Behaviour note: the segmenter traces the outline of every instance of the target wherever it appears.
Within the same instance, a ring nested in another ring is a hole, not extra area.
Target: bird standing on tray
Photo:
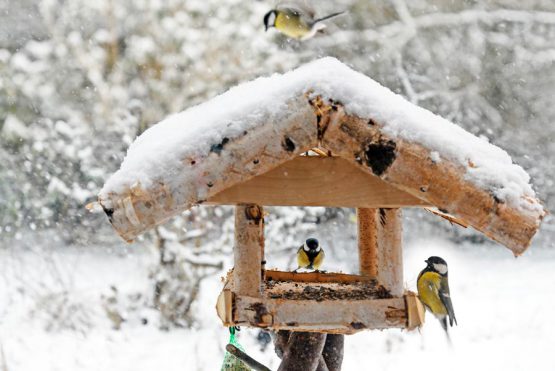
[[[313,238],[308,238],[305,242],[297,251],[297,259],[298,267],[295,272],[301,268],[314,269],[312,270],[318,271],[323,261],[325,256],[324,252],[321,248],[317,239]]]
[[[264,17],[264,23],[266,32],[270,27],[274,27],[280,32],[291,38],[305,40],[314,36],[317,32],[323,30],[326,26],[321,22],[343,14],[346,12],[339,12],[331,14],[321,18],[315,19],[315,12],[313,8],[305,3],[295,2],[288,2],[278,4],[275,9],[270,10]]]
[[[427,263],[426,268],[421,271],[417,280],[417,286],[419,297],[422,302],[425,306],[440,322],[448,337],[447,319],[449,319],[449,325],[453,327],[453,323],[457,324],[451,299],[448,282],[448,268],[445,260],[437,256],[433,256],[424,261]]]

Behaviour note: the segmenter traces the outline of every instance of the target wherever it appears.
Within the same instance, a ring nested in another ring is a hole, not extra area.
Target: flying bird
[[[270,10],[264,17],[264,23],[266,32],[269,28],[273,27],[290,38],[302,40],[306,40],[313,37],[316,33],[324,29],[327,26],[321,22],[336,17],[346,12],[338,12],[319,18],[315,18],[315,12],[313,8],[305,3],[295,2],[279,3],[275,9]]]

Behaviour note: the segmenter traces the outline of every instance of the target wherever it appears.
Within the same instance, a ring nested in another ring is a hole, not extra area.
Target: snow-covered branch
[[[500,22],[523,23],[535,23],[549,25],[555,25],[555,12],[533,11],[503,9],[491,10],[467,10],[455,13],[448,13],[440,12],[427,14],[415,17],[411,16],[403,0],[396,0],[394,3],[396,11],[398,12],[400,19],[374,29],[339,31],[326,38],[322,38],[319,46],[330,46],[344,40],[363,39],[367,41],[385,44],[390,44],[391,40],[401,36],[416,35],[418,30],[451,26],[450,27],[481,23],[488,25],[492,25]],[[407,32],[408,28],[414,30],[414,32]],[[412,37],[409,37],[405,39],[407,41]],[[403,43],[397,46],[402,47]]]

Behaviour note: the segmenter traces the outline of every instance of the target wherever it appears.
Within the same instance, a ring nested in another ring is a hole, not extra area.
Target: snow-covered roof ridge
[[[120,170],[108,180],[99,195],[101,202],[107,205],[114,195],[132,193],[161,187],[173,200],[172,212],[203,202],[217,191],[222,190],[214,179],[225,178],[225,187],[259,174],[260,169],[268,171],[271,167],[245,165],[247,169],[231,169],[231,172],[244,172],[243,176],[229,175],[230,167],[225,162],[230,159],[241,160],[250,153],[254,155],[261,151],[272,152],[275,157],[268,166],[276,166],[290,159],[302,150],[322,143],[321,133],[317,133],[313,107],[307,103],[307,97],[320,97],[323,101],[338,102],[345,115],[370,120],[379,124],[379,134],[395,142],[400,141],[419,145],[428,151],[428,156],[435,163],[447,162],[464,169],[464,179],[492,195],[495,201],[509,206],[536,219],[538,225],[545,212],[530,184],[530,177],[504,150],[472,134],[443,118],[406,100],[367,76],[353,70],[333,57],[326,57],[304,65],[290,72],[264,77],[239,85],[208,101],[171,116],[144,132],[130,147]],[[263,142],[273,136],[281,137],[287,132],[294,149],[288,152]],[[247,144],[252,150],[232,147],[237,143]],[[388,181],[387,173],[383,178]],[[416,194],[424,198],[429,196]]]

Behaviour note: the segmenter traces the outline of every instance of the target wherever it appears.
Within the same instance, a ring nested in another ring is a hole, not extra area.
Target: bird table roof
[[[526,249],[546,212],[532,189],[529,175],[502,149],[431,112],[413,104],[366,76],[353,70],[336,59],[327,57],[307,64],[290,72],[260,78],[240,85],[206,102],[169,117],[146,131],[131,145],[119,171],[110,177],[99,194],[99,200],[116,230],[127,240],[131,240],[144,231],[193,206],[205,202],[224,190],[270,171],[314,147],[326,148],[335,156],[342,157],[364,172],[378,177],[390,185],[463,220],[488,236],[502,243],[518,254]]]

